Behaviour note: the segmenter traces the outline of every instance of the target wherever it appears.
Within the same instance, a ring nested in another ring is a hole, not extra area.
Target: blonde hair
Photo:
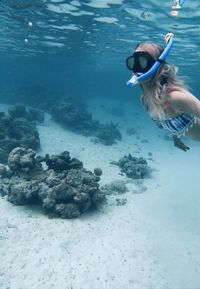
[[[186,85],[184,83],[181,79],[177,77],[178,68],[176,66],[167,64],[166,62],[163,62],[155,74],[148,80],[143,83],[141,83],[141,87],[143,91],[142,99],[142,103],[144,107],[148,112],[151,116],[156,115],[160,117],[164,117],[165,113],[163,109],[163,104],[167,103],[168,92],[169,94],[170,89],[174,88],[178,90],[181,89],[186,89]],[[162,46],[154,44],[140,44],[137,48],[137,50],[147,51],[150,55],[154,57],[155,60],[160,56],[163,50]]]

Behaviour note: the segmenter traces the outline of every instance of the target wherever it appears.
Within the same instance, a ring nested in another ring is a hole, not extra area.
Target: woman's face
[[[154,64],[156,60],[156,58],[152,57],[152,56],[149,52],[150,49],[147,46],[149,45],[139,45],[135,50],[133,54],[126,59],[126,62],[128,69],[133,71],[133,73],[137,76],[139,76],[149,71]]]

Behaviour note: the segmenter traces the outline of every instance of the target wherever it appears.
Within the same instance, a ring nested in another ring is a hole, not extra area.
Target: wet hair
[[[179,89],[185,89],[186,87],[181,79],[177,77],[178,68],[176,66],[168,64],[169,63],[165,62],[161,64],[161,65],[154,75],[150,79],[141,84],[142,90],[143,90],[142,103],[144,107],[149,113],[151,115],[156,115],[161,117],[164,115],[164,111],[162,109],[162,104],[166,103],[168,94],[171,88],[175,86]],[[137,45],[136,49],[140,49],[141,50],[146,51],[156,60],[161,54],[165,50],[162,46],[155,44],[147,43]]]

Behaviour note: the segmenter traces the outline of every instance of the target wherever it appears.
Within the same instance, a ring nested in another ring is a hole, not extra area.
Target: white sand
[[[41,142],[41,154],[48,153],[55,154],[66,150],[70,151],[72,157],[76,157],[82,160],[85,168],[92,170],[96,167],[101,167],[103,171],[101,185],[117,179],[129,181],[126,177],[121,175],[119,168],[110,164],[110,160],[116,160],[128,153],[149,159],[148,153],[151,152],[153,161],[148,160],[149,164],[153,169],[152,178],[138,184],[129,182],[128,186],[129,190],[125,195],[119,196],[127,199],[127,203],[122,206],[117,206],[113,199],[108,200],[108,204],[96,212],[83,214],[81,218],[72,220],[50,219],[34,208],[20,207],[13,206],[3,198],[0,199],[0,224],[1,228],[0,239],[0,289],[122,289],[200,289],[200,213],[199,166],[200,162],[199,143],[186,140],[192,149],[188,152],[183,152],[174,147],[172,143],[164,138],[160,131],[151,125],[143,112],[135,113],[133,108],[128,106],[124,108],[126,114],[122,117],[114,117],[104,111],[105,121],[112,120],[120,123],[120,129],[123,133],[123,140],[117,144],[110,147],[92,143],[90,138],[76,135],[63,129],[47,118],[44,124],[39,127]],[[102,114],[103,107],[91,104],[96,117]],[[128,136],[125,132],[127,127],[133,127],[137,129],[137,135]]]

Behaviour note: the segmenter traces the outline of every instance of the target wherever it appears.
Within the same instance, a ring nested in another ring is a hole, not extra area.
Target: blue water
[[[85,99],[92,97],[126,98],[133,93],[124,85],[130,75],[125,66],[125,59],[138,42],[150,41],[164,45],[164,35],[168,32],[175,33],[175,47],[168,58],[168,62],[177,64],[180,69],[180,74],[188,76],[193,89],[197,95],[198,83],[198,66],[200,37],[199,32],[199,1],[186,1],[176,17],[170,16],[172,1],[164,1],[160,3],[156,1],[144,1],[113,1],[67,1],[1,0],[0,7],[0,19],[1,23],[0,32],[0,47],[1,53],[0,57],[1,65],[0,92],[4,102],[12,102],[24,100],[22,92],[28,90],[36,95],[42,88],[46,93],[46,97],[61,96],[66,93],[70,95],[77,95]],[[25,101],[29,101],[30,96],[26,94]]]
[[[136,199],[132,200],[136,212],[140,211],[146,220],[139,228],[144,234],[149,233],[149,238],[145,243],[154,240],[154,250],[156,262],[153,267],[156,274],[160,269],[165,277],[165,282],[152,281],[152,288],[165,289],[200,289],[199,240],[200,233],[199,228],[199,166],[198,143],[188,143],[195,148],[187,153],[187,159],[182,151],[176,150],[168,139],[163,140],[162,147],[157,147],[157,141],[161,139],[153,125],[148,123],[148,119],[142,111],[139,100],[140,92],[138,87],[128,88],[125,83],[131,76],[125,65],[125,59],[139,42],[155,42],[165,46],[164,37],[166,33],[171,32],[175,35],[175,43],[166,61],[179,66],[179,76],[187,76],[187,83],[195,96],[199,98],[200,20],[200,4],[198,0],[186,0],[176,16],[171,16],[171,9],[172,1],[152,0],[141,1],[129,0],[86,0],[82,1],[42,0],[0,0],[0,103],[9,104],[22,103],[39,107],[43,103],[47,104],[64,96],[77,97],[88,104],[95,101],[99,104],[103,103],[104,111],[110,112],[110,103],[116,103],[117,107],[123,109],[124,114],[119,109],[118,120],[124,125],[126,114],[125,108],[133,105],[133,126],[135,113],[137,129],[141,127],[145,129],[139,132],[141,139],[152,137],[149,144],[156,160],[154,166],[164,167],[158,174],[163,183],[158,183],[162,193],[153,190],[145,194],[138,194]],[[104,122],[107,116],[97,111],[95,117]],[[173,162],[180,163],[179,171],[173,171]],[[133,288],[131,284],[127,289],[148,289],[138,286]],[[130,228],[127,221],[127,235],[133,237],[130,233]],[[130,142],[127,146],[132,150],[134,145]],[[117,147],[113,147],[116,156],[118,155]],[[177,175],[177,182],[174,184],[174,175]],[[111,152],[112,148],[101,149]],[[166,285],[159,288],[159,282]],[[155,176],[155,188],[158,182]],[[130,218],[134,218],[134,210]],[[139,222],[141,217],[135,218]],[[146,147],[148,152],[148,142]]]

